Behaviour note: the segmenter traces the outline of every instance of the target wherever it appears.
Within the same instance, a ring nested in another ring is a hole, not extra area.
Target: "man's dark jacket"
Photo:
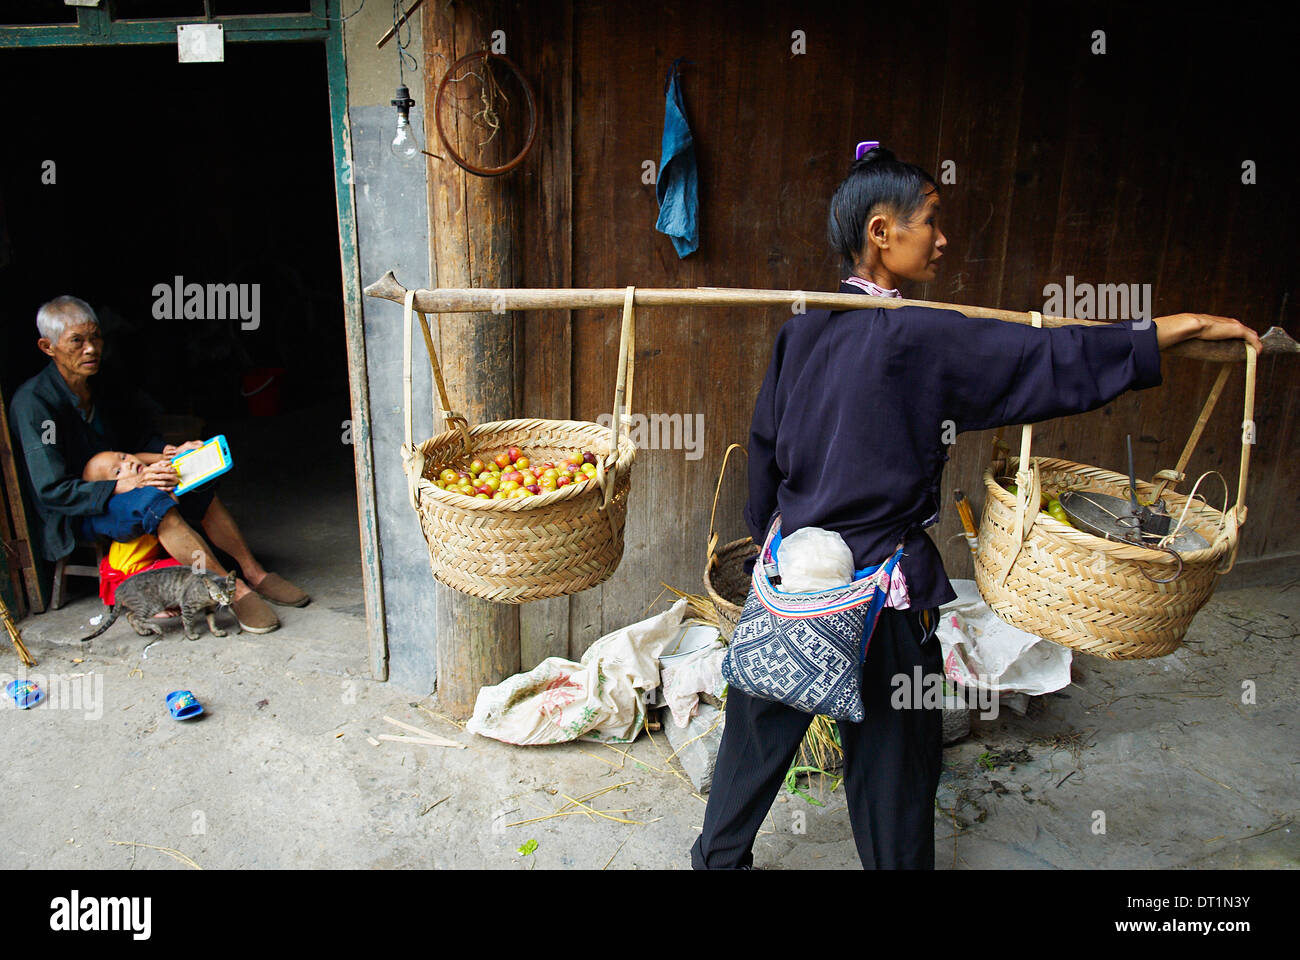
[[[162,452],[162,438],[153,433],[152,414],[156,409],[138,390],[97,389],[91,380],[92,415],[87,421],[74,394],[52,360],[42,372],[24,383],[15,393],[10,408],[11,429],[25,464],[25,488],[38,518],[32,546],[47,560],[54,561],[66,556],[75,547],[78,518],[103,513],[116,485],[114,481],[87,482],[80,479],[83,468],[90,457],[105,450]]]

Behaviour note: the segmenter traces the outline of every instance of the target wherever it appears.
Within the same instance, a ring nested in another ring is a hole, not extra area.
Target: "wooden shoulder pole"
[[[633,301],[637,307],[672,306],[727,306],[788,307],[798,302],[805,308],[822,308],[839,310],[917,306],[958,311],[965,316],[1031,324],[1031,313],[976,306],[895,298],[877,298],[858,294],[710,287],[679,289],[638,287]],[[440,289],[418,291],[414,305],[426,313],[454,313],[487,309],[495,303],[507,310],[610,308],[622,307],[624,289]],[[1236,341],[1189,340],[1164,350],[1163,354],[1221,362],[1241,362],[1245,358]],[[1300,345],[1281,328],[1274,326],[1261,336],[1264,355],[1300,353]],[[390,272],[364,289],[368,296],[402,302],[406,290]],[[1042,327],[1079,326],[1109,326],[1107,322],[1042,315]]]

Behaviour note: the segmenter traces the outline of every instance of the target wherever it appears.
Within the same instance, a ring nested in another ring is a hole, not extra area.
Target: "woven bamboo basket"
[[[1232,569],[1239,543],[1239,530],[1246,518],[1245,495],[1252,442],[1256,356],[1246,344],[1246,380],[1242,448],[1236,506],[1228,510],[1226,491],[1223,511],[1174,491],[1232,367],[1224,364],[1175,469],[1157,472],[1158,484],[1138,482],[1137,496],[1148,503],[1163,496],[1176,519],[1187,506],[1185,525],[1203,536],[1211,546],[1182,554],[1103,539],[1058,521],[1039,509],[1039,491],[1087,490],[1128,498],[1129,478],[1115,472],[1066,460],[1031,456],[1032,427],[1023,426],[1020,456],[994,460],[983,476],[986,494],[975,562],[977,586],[983,598],[1002,620],[1027,632],[1085,653],[1113,660],[1151,658],[1169,654],[1179,647],[1196,613],[1210,597],[1220,575]],[[998,479],[1014,475],[1019,490],[1014,496]]]
[[[633,381],[635,330],[632,287],[625,298],[613,419],[610,427],[580,420],[514,419],[481,423],[471,428],[465,418],[452,411],[425,315],[413,310],[414,290],[405,296],[404,388],[406,409],[405,440],[402,451],[411,505],[418,514],[434,578],[451,588],[490,601],[513,604],[576,593],[608,580],[623,558],[623,534],[636,450],[628,434]],[[463,469],[476,457],[489,459],[513,445],[526,449],[530,457],[541,460],[588,450],[597,456],[595,479],[522,499],[483,500],[441,490],[432,481],[447,467]],[[412,441],[411,367],[413,313],[419,320],[448,429],[416,446]]]
[[[726,450],[719,474],[710,520],[706,567],[703,576],[704,587],[717,612],[718,626],[724,640],[730,642],[732,633],[739,621],[752,579],[744,571],[745,562],[758,553],[758,547],[749,536],[731,541],[719,548],[715,527],[716,509],[728,459],[734,449],[746,453],[744,446],[733,443]]]

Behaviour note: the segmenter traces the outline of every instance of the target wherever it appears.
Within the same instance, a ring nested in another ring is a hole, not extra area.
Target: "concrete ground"
[[[157,644],[119,624],[89,645],[76,642],[100,607],[88,592],[59,610],[22,621],[23,638],[40,664],[29,672],[64,699],[26,711],[0,708],[0,736],[5,744],[6,814],[0,821],[0,867],[163,869],[214,868],[452,867],[487,868],[686,868],[704,809],[658,734],[621,749],[586,742],[524,749],[469,735],[434,715],[436,701],[368,679],[350,454],[346,449],[321,461],[293,502],[263,498],[244,480],[225,484],[223,494],[266,563],[314,594],[308,608],[280,610],[284,626],[274,633],[185,641],[173,620]],[[1263,585],[1221,590],[1196,620],[1183,648],[1161,660],[1120,663],[1077,657],[1074,685],[1032,702],[1027,715],[974,721],[972,736],[948,748],[935,816],[938,868],[1203,867],[1300,867],[1300,740],[1297,730],[1300,568],[1269,570]],[[843,796],[822,786],[822,808],[783,793],[754,849],[759,868],[858,868]],[[465,750],[366,740],[401,731],[383,721],[385,714],[465,744]],[[162,698],[173,689],[193,689],[207,715],[187,724],[169,719]],[[587,807],[605,812],[544,818],[600,790]],[[255,473],[274,490],[285,480],[270,461]],[[0,652],[0,672],[21,673],[8,646]]]

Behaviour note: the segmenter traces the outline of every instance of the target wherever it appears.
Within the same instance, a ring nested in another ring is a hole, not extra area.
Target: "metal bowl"
[[[1134,515],[1130,502],[1123,498],[1091,491],[1066,491],[1058,498],[1069,519],[1080,529],[1105,539],[1154,548],[1174,528],[1175,518],[1166,513],[1164,501],[1142,507],[1138,514]],[[1210,544],[1205,538],[1187,525],[1166,546],[1179,554],[1208,548]]]

